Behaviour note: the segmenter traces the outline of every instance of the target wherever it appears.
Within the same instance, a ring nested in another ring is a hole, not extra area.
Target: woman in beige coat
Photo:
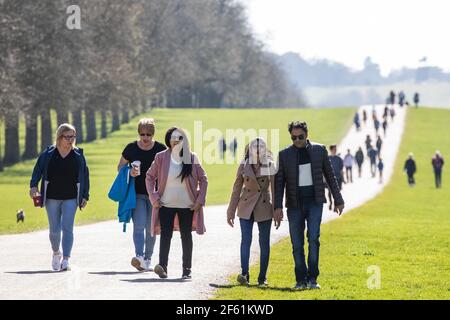
[[[245,158],[238,168],[236,178],[227,212],[227,221],[230,226],[234,228],[234,223],[236,208],[239,219],[241,230],[241,246],[240,251],[242,272],[237,279],[240,284],[249,285],[249,268],[250,248],[252,240],[252,233],[254,221],[258,223],[259,233],[260,255],[260,273],[258,279],[258,286],[267,286],[266,274],[268,267],[270,252],[270,232],[272,220],[274,216],[273,198],[274,192],[274,183],[275,167],[266,143],[263,138],[256,138],[249,143],[246,147],[245,154]],[[280,221],[276,221],[277,229],[279,226]]]

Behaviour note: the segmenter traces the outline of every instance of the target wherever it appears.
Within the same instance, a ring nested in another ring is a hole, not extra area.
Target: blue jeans
[[[260,256],[260,271],[258,279],[259,282],[263,282],[266,278],[266,275],[268,267],[270,254],[270,236],[271,226],[272,220],[266,220],[268,221],[258,222],[259,234]],[[241,234],[241,245],[240,249],[241,261],[242,274],[247,275],[249,271],[250,248],[252,241],[252,233],[253,229],[254,219],[253,214],[250,219],[251,220],[247,220],[240,218]]]
[[[152,213],[152,206],[150,201],[147,195],[142,195],[138,194],[136,198],[136,208],[132,211],[133,229],[133,239],[135,248],[135,252],[136,256],[144,256],[145,259],[151,259],[153,252],[155,244],[156,238],[151,236],[150,229]],[[145,248],[145,255],[144,252],[144,246]]]
[[[49,236],[53,252],[57,252],[60,250],[61,240],[61,231],[62,233],[62,241],[63,257],[70,257],[74,239],[73,233],[75,216],[77,208],[77,199],[63,200],[46,199],[46,204],[45,206],[47,213],[49,225]]]
[[[295,263],[295,273],[297,283],[302,283],[312,279],[316,279],[319,275],[319,251],[320,243],[319,239],[320,235],[320,228],[322,216],[323,204],[310,203],[308,204],[301,204],[300,208],[295,208],[287,209],[287,213],[289,222],[289,228],[291,240],[293,248],[293,255]],[[306,266],[304,248],[304,240],[305,220],[307,223],[308,252],[308,266]]]

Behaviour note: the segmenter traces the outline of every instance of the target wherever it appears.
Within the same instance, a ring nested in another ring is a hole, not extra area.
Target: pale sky
[[[268,49],[280,54],[291,51],[299,53],[305,58],[326,58],[343,63],[355,69],[362,69],[365,57],[370,56],[374,62],[380,64],[382,73],[386,74],[392,69],[398,69],[403,66],[418,67],[420,58],[427,56],[428,64],[439,66],[450,72],[450,0],[238,0],[246,6],[250,24],[259,39],[266,43]]]

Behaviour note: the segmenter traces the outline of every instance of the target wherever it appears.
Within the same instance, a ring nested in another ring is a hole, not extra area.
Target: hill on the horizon
[[[414,82],[419,83],[431,81],[444,82],[450,83],[450,73],[447,73],[439,67],[435,66],[425,66],[417,68],[402,68],[398,70],[394,70],[386,77],[381,74],[379,65],[373,62],[371,57],[367,57],[364,62],[364,68],[361,70],[355,70],[341,63],[326,59],[314,60],[308,60],[296,53],[289,52],[282,55],[274,55],[275,59],[279,62],[293,84],[300,88],[315,86],[319,87],[340,86],[348,86],[385,85],[403,82]]]

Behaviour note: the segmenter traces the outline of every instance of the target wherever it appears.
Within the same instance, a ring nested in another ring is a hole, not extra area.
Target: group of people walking
[[[386,100],[386,104],[394,105],[397,101],[397,97],[398,99],[398,105],[401,107],[405,106],[403,105],[409,106],[409,102],[406,100],[406,96],[402,89],[397,95],[393,90],[391,90]],[[416,108],[418,108],[420,100],[420,94],[416,91],[413,96],[413,101]]]
[[[294,121],[288,124],[288,131],[293,144],[279,153],[279,162],[275,163],[265,140],[259,137],[249,142],[245,149],[245,155],[238,168],[227,211],[227,222],[233,228],[237,214],[241,231],[241,272],[238,278],[240,284],[250,283],[249,263],[253,224],[258,223],[261,253],[260,272],[257,280],[259,286],[267,286],[267,272],[270,254],[270,236],[272,224],[278,229],[284,219],[283,208],[287,208],[287,213],[295,267],[296,289],[318,289],[320,230],[326,183],[334,199],[336,213],[343,214],[344,202],[326,147],[308,140],[308,125],[304,122]],[[156,130],[154,119],[141,119],[138,124],[139,139],[128,144],[122,152],[118,166],[118,174],[112,188],[127,189],[126,198],[119,200],[119,215],[128,209],[133,223],[134,255],[130,264],[139,271],[153,271],[161,278],[168,278],[169,255],[173,231],[180,231],[182,243],[182,279],[191,279],[192,275],[193,231],[200,235],[206,232],[203,211],[206,201],[208,182],[207,175],[195,153],[191,152],[186,133],[182,128],[172,127],[166,131],[164,144],[153,139]],[[89,170],[82,149],[76,147],[76,130],[71,124],[62,124],[57,131],[55,144],[47,148],[39,157],[34,168],[30,185],[30,194],[37,206],[45,207],[48,217],[52,250],[52,267],[53,271],[70,270],[69,261],[74,240],[73,233],[75,215],[77,208],[84,209],[89,201]],[[159,262],[152,269],[151,264],[156,238],[160,235]],[[304,251],[304,234],[306,223],[309,248],[307,263]]]
[[[358,175],[361,179],[363,164],[366,157],[362,148],[360,146],[353,156],[349,148],[343,159],[337,153],[335,144],[329,147],[331,152],[330,159],[336,174],[337,179],[340,186],[344,183],[353,183],[353,175],[352,173],[353,163],[356,163],[358,168]],[[371,176],[375,178],[378,170],[379,179],[379,183],[383,183],[383,175],[384,163],[381,154],[383,144],[383,140],[379,132],[379,123],[377,113],[374,106],[371,113],[375,131],[376,139],[374,142],[370,134],[366,135],[365,143],[366,149],[366,155],[370,162],[370,168]],[[442,188],[442,175],[444,160],[439,150],[437,150],[431,161],[432,166],[435,178],[435,184],[436,188]],[[394,105],[396,95],[392,90],[388,102],[392,104],[389,108],[388,104],[384,108],[382,117],[383,119],[382,126],[385,137],[387,133],[388,123],[388,117],[393,123],[396,113]],[[414,187],[416,183],[414,176],[417,170],[417,165],[412,152],[410,152],[404,166],[404,172],[406,173],[409,186]],[[361,131],[361,124],[359,120],[361,117],[357,111],[354,117],[354,123],[357,131]],[[399,103],[402,102],[401,107],[405,102],[405,96],[403,92],[399,92]],[[363,109],[362,114],[363,123],[366,125],[367,119],[367,110]],[[416,93],[414,100],[418,104],[418,94]]]
[[[372,117],[375,133],[375,140],[372,140],[371,134],[367,134],[364,142],[365,146],[365,153],[362,147],[359,147],[357,151],[353,154],[349,148],[343,159],[338,155],[336,155],[336,146],[329,146],[333,156],[332,163],[336,173],[337,178],[341,185],[344,183],[353,183],[353,168],[355,163],[358,170],[358,177],[362,178],[363,164],[367,157],[370,162],[370,171],[372,178],[376,177],[378,171],[379,183],[383,183],[383,177],[384,163],[381,155],[382,155],[383,138],[379,132],[381,124],[385,138],[387,134],[389,116],[392,123],[396,114],[394,106],[390,108],[386,105],[383,112],[382,118],[382,122],[379,121],[375,105],[372,109]],[[362,117],[364,120],[364,125],[367,126],[367,109],[362,109]],[[354,118],[360,119],[359,112],[356,112]],[[361,130],[360,125],[355,124],[357,131]]]

